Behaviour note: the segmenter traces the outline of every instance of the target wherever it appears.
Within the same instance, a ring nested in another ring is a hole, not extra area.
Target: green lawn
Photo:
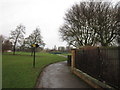
[[[67,56],[72,54],[70,53],[63,53],[61,55]]]
[[[49,64],[52,63],[65,60],[67,59],[63,57],[61,57],[57,55],[46,53],[36,53],[36,67],[34,68],[32,67],[33,57],[31,56],[24,56],[26,55],[30,55],[30,53],[25,53],[21,52],[22,55],[11,55],[3,54],[2,59],[2,68],[3,66],[2,71],[3,69],[2,74],[2,84],[3,88],[33,88],[35,85],[37,78],[39,75],[39,74],[44,67]]]

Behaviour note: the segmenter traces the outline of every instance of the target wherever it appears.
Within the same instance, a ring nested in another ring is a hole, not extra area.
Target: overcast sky
[[[77,3],[81,1],[82,0],[0,0],[0,15],[1,13],[0,20],[0,28],[2,31],[1,30],[0,34],[6,35],[4,36],[9,36],[11,30],[15,30],[16,26],[20,24],[21,24],[25,25],[26,29],[26,33],[25,37],[29,36],[35,28],[39,26],[41,30],[41,34],[45,43],[46,43],[46,48],[53,48],[55,44],[58,48],[58,46],[66,46],[66,43],[61,41],[59,34],[58,29],[59,31],[59,27],[63,24],[64,20],[63,18],[65,15],[66,10],[67,10],[75,3]]]

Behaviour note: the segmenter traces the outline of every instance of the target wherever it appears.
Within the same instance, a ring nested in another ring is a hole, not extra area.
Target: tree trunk
[[[31,56],[33,56],[33,47],[31,50]]]
[[[13,47],[13,55],[15,55],[15,44]]]
[[[105,47],[108,46],[108,43],[101,43],[101,45]]]

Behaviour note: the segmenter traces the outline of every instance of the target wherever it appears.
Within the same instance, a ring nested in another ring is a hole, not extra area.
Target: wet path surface
[[[63,62],[61,62],[53,64],[50,65],[45,68],[40,76],[40,77],[37,84],[36,88],[91,88],[90,86],[80,79],[79,79],[70,72],[70,67],[67,66],[67,62],[65,61]]]

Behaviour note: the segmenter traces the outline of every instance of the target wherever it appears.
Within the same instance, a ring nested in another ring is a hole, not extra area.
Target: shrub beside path
[[[82,80],[73,75],[70,71],[70,67],[68,65],[67,67],[67,62],[65,61],[61,62],[60,62],[53,64],[52,64],[46,67],[41,74],[39,78],[35,88],[91,88],[89,85]]]

